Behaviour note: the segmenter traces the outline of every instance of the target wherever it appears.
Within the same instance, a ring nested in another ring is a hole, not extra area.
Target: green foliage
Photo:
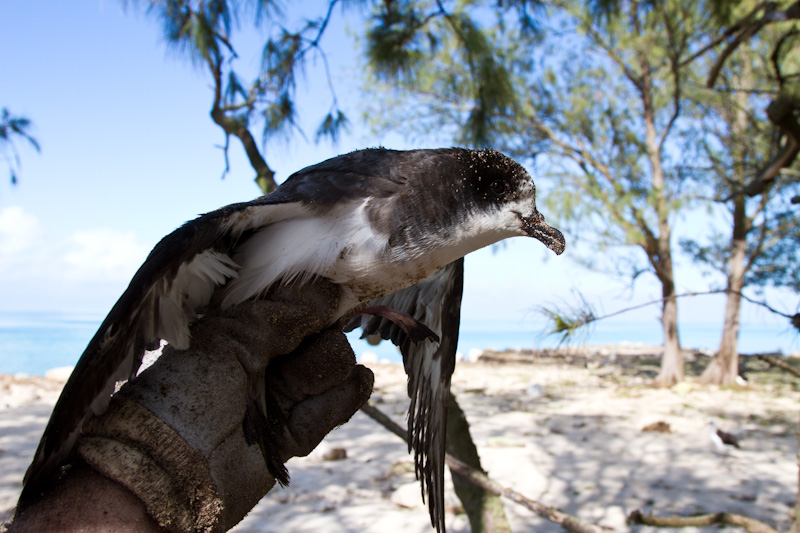
[[[322,137],[329,137],[333,143],[339,142],[338,141],[340,133],[348,127],[349,121],[345,115],[340,111],[328,113],[318,128],[315,134],[315,138],[318,142]]]
[[[798,162],[761,193],[753,198],[739,194],[762,170],[776,153],[782,149],[773,125],[764,112],[769,99],[786,80],[791,80],[798,71],[794,61],[798,56],[797,50],[787,51],[785,43],[795,38],[792,27],[777,25],[760,31],[759,38],[740,44],[724,63],[718,75],[715,89],[699,88],[693,92],[689,108],[693,117],[703,127],[704,135],[698,156],[706,161],[708,171],[695,180],[704,188],[704,194],[724,206],[730,213],[731,227],[726,233],[715,231],[705,235],[692,235],[681,240],[681,246],[697,262],[706,266],[710,271],[728,275],[728,263],[733,251],[734,238],[745,241],[744,282],[746,287],[782,286],[800,292],[800,274],[796,268],[799,259],[797,251],[797,228],[798,209],[790,200],[800,192],[797,176]]]
[[[302,65],[306,51],[301,34],[288,31],[284,29],[277,38],[268,40],[263,48],[262,57],[262,71],[265,77],[271,81],[275,91],[282,93],[295,88],[296,70]]]
[[[598,318],[592,306],[580,292],[574,292],[573,296],[577,298],[577,303],[549,307],[543,306],[538,309],[552,325],[545,334],[559,336],[559,345],[574,343],[589,334],[589,328]]]
[[[749,284],[759,286],[785,287],[796,293],[800,293],[800,233],[798,222],[799,215],[797,206],[785,206],[765,220],[764,234],[769,236],[763,250],[753,256],[753,263],[748,272],[747,280]],[[795,195],[800,193],[799,187],[793,187]]]
[[[304,19],[292,29],[284,21],[279,2],[271,0],[230,1],[226,0],[141,0],[148,12],[161,22],[167,42],[173,47],[187,54],[193,61],[211,74],[214,84],[211,116],[228,136],[239,137],[258,176],[271,180],[272,172],[254,145],[250,128],[261,121],[263,142],[277,135],[288,135],[292,128],[297,128],[297,109],[295,101],[298,73],[302,72],[309,59],[321,59],[327,70],[327,59],[320,43],[339,0],[328,0],[326,12],[321,17]],[[249,21],[266,33],[259,71],[250,82],[245,82],[242,73],[236,70],[237,54],[234,39],[240,21]],[[331,110],[314,138],[328,137],[335,139],[348,122],[337,102],[329,72],[328,81],[332,101]]]
[[[296,111],[293,99],[286,93],[282,93],[276,97],[276,99],[268,104],[264,109],[262,113],[264,121],[264,125],[263,134],[265,138],[279,134],[289,135],[288,129],[296,124]]]
[[[513,81],[513,63],[492,40],[494,33],[492,29],[479,25],[476,20],[486,20],[486,12],[474,17],[470,10],[472,2],[461,2],[449,9],[443,1],[433,2],[408,0],[404,2],[388,2],[379,6],[373,15],[367,34],[367,56],[377,85],[381,84],[394,94],[432,95],[427,101],[433,106],[441,106],[438,114],[458,117],[454,123],[459,125],[460,131],[457,135],[459,144],[481,146],[491,143],[500,117],[512,115],[516,111],[517,97]],[[527,28],[534,28],[529,8],[536,2],[512,2],[513,8],[519,15],[518,21]],[[426,128],[431,114],[419,113],[423,129]],[[497,27],[503,25],[505,21],[497,19]],[[404,109],[416,117],[415,110]]]
[[[422,17],[413,1],[386,2],[383,9],[373,14],[372,20],[367,31],[367,58],[381,80],[398,79],[407,83],[413,83],[417,69],[424,58],[429,54],[434,53],[439,43],[435,34],[424,29],[427,24],[426,18]]]
[[[782,46],[765,47],[769,36],[763,29],[752,43],[762,51],[749,57],[758,82],[745,87],[734,78],[743,65],[734,55],[720,74],[724,90],[704,89],[710,70],[731,38],[724,26],[752,12],[755,1],[683,0],[648,1],[600,0],[589,2],[554,0],[534,36],[524,18],[508,16],[526,2],[504,2],[502,8],[491,2],[465,1],[450,10],[442,2],[407,1],[382,10],[370,29],[376,54],[369,58],[389,111],[370,112],[377,128],[402,127],[405,133],[449,135],[458,143],[488,142],[509,154],[536,163],[537,178],[550,177],[546,212],[575,238],[612,253],[591,254],[592,268],[623,272],[632,279],[647,271],[674,283],[664,269],[670,262],[671,223],[680,211],[712,198],[725,198],[740,185],[730,177],[748,167],[750,175],[768,160],[776,140],[763,113],[752,114],[738,139],[731,139],[725,125],[737,110],[736,93],[752,90],[747,100],[752,109],[764,109],[779,78],[785,84],[796,83],[800,32],[779,29]],[[774,265],[787,274],[780,283],[795,283],[791,239],[752,257],[749,283],[767,283],[760,265]],[[724,269],[732,248],[719,232],[719,240],[686,242],[684,249],[698,259]],[[555,331],[567,334],[582,322],[581,314],[553,312]],[[761,209],[753,224],[777,220],[773,207]],[[640,249],[638,257],[617,251],[629,245]],[[610,266],[597,264],[603,258],[613,258]],[[770,241],[762,231],[761,249]]]
[[[18,151],[14,143],[16,139],[25,139],[38,153],[40,150],[40,146],[36,139],[30,134],[32,123],[27,117],[15,116],[7,109],[3,108],[0,114],[0,153],[5,161],[9,169],[10,180],[12,184],[16,185],[18,180],[18,169],[20,165],[20,160]]]

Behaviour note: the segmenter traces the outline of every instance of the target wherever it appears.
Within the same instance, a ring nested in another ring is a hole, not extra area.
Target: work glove
[[[150,514],[161,526],[174,531],[224,531],[236,525],[278,481],[289,482],[283,465],[290,457],[308,455],[329,431],[346,422],[370,398],[373,382],[373,372],[355,362],[355,357],[343,332],[341,321],[331,324],[338,306],[340,288],[326,281],[319,281],[310,286],[280,288],[265,299],[243,303],[223,312],[208,313],[191,327],[191,348],[181,351],[165,346],[159,359],[119,391],[104,414],[89,421],[79,441],[78,454],[91,468],[123,485],[142,501]]]

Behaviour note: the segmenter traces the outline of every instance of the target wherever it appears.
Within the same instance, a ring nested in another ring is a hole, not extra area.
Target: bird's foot
[[[371,306],[356,308],[354,312],[360,314],[367,314],[379,316],[387,319],[398,325],[402,330],[413,342],[417,343],[426,339],[439,343],[440,337],[424,324],[407,313],[393,309],[387,306],[379,305]]]

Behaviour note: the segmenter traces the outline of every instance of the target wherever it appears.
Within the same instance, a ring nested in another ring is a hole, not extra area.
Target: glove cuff
[[[221,528],[219,522],[224,507],[211,476],[207,458],[191,447],[178,433],[150,411],[136,403],[123,398],[115,398],[104,415],[90,419],[77,446],[77,453],[92,469],[124,486],[142,501],[151,517],[170,531],[213,531]]]

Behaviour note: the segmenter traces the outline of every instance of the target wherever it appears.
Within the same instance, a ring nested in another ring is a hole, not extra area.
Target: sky
[[[31,132],[41,146],[41,154],[19,142],[21,160],[16,187],[11,185],[0,162],[0,310],[107,313],[156,242],[186,221],[224,205],[251,199],[260,194],[239,144],[231,141],[229,174],[223,179],[222,131],[210,120],[211,84],[207,74],[164,44],[157,21],[115,0],[87,0],[80,2],[0,0],[0,106],[34,121]],[[542,327],[536,307],[573,300],[573,291],[580,291],[604,313],[660,297],[659,286],[652,280],[638,281],[635,287],[577,266],[567,237],[567,251],[558,258],[533,239],[513,238],[502,247],[475,252],[467,259],[463,315],[464,323],[504,323],[526,327]],[[299,94],[300,122],[307,138],[297,135],[285,142],[267,145],[264,155],[280,181],[303,167],[355,149],[381,145],[398,149],[432,147],[419,140],[412,141],[397,133],[380,135],[361,123],[359,53],[351,35],[361,29],[361,21],[336,16],[323,43],[329,51],[339,101],[353,124],[337,145],[313,142],[316,121],[326,112],[330,100],[318,66],[309,68]],[[743,306],[744,326],[770,327],[777,333],[771,349],[796,350],[799,344],[778,319],[753,305]],[[718,296],[681,301],[681,322],[722,323],[722,298]],[[678,256],[678,290],[705,290],[709,282]],[[659,315],[658,305],[624,315],[619,320],[652,324]],[[791,312],[797,300],[786,299],[784,309]],[[539,196],[548,194],[547,185],[538,184]],[[310,11],[321,2],[304,2]],[[677,224],[690,225],[696,222],[689,218]]]

